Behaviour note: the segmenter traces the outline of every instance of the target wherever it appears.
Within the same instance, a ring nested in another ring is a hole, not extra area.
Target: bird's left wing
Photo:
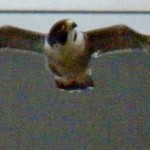
[[[128,49],[129,48],[140,48],[149,47],[150,49],[150,36],[149,36],[142,34],[139,33],[124,25],[118,25],[109,27],[101,29],[100,29],[84,32],[86,47],[86,49],[90,55],[91,55],[99,50],[100,50],[101,53],[105,53],[111,51]]]

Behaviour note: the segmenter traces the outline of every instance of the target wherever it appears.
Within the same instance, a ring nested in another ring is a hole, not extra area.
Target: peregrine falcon
[[[150,50],[150,36],[138,33],[132,29],[125,25],[118,25],[105,28],[92,30],[84,32],[78,31],[76,30],[77,24],[73,21],[69,19],[65,19],[57,22],[52,26],[48,34],[44,34],[23,29],[10,26],[4,26],[0,28],[0,48],[6,48],[26,50],[44,54],[48,61],[49,68],[53,72],[57,87],[61,89],[71,90],[80,89],[84,89],[94,87],[94,83],[91,76],[91,70],[89,65],[92,55],[98,52],[101,54],[118,50],[122,51],[126,49],[145,49]]]

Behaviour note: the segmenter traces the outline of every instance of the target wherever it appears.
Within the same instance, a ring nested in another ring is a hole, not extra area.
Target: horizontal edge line
[[[150,11],[119,11],[113,10],[115,11],[111,10],[109,11],[93,10],[0,10],[0,13],[59,13],[57,14],[62,13],[66,14],[65,13],[80,14],[87,14],[89,13],[94,14],[98,14],[105,13],[108,14],[106,13],[111,14],[137,14],[135,13],[140,14],[149,14],[150,12]]]

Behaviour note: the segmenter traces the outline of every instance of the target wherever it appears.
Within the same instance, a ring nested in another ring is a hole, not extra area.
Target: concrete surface
[[[42,150],[40,149],[49,150],[49,149],[56,150],[118,150],[149,150],[150,148],[150,93],[150,55],[140,52],[108,54],[101,57],[91,62],[92,70],[92,75],[95,82],[95,90],[85,90],[80,93],[68,93],[67,91],[61,92],[56,87],[52,73],[46,69],[43,56],[24,52],[14,52],[10,50],[0,51],[0,142],[0,149],[13,150]]]

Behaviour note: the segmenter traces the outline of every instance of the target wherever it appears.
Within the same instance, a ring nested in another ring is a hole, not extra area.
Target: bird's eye
[[[61,27],[61,30],[64,30],[65,28],[65,26],[63,24]]]
[[[62,26],[57,29],[57,33],[58,32],[64,31],[65,27],[63,24]]]

